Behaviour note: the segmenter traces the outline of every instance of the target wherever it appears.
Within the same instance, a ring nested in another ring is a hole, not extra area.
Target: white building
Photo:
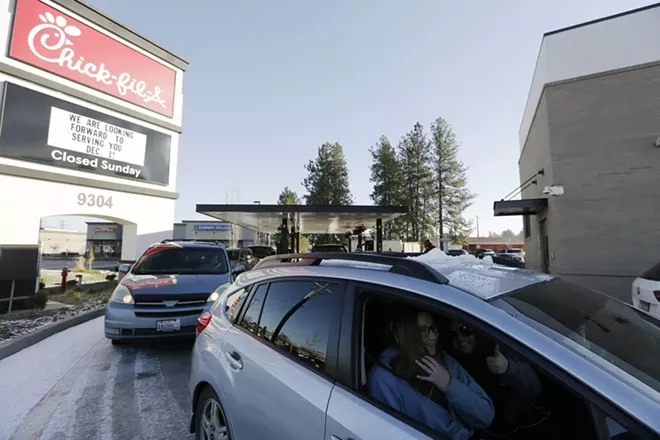
[[[80,0],[0,0],[0,44],[4,49],[0,59],[0,91],[3,95],[2,125],[0,129],[0,204],[2,211],[0,233],[0,245],[38,245],[41,217],[61,215],[78,215],[99,218],[121,224],[123,228],[121,255],[122,260],[135,260],[149,244],[172,236],[175,201],[178,197],[176,177],[179,136],[182,130],[183,75],[187,62],[108,17]]]
[[[86,233],[81,231],[44,228],[40,230],[39,239],[41,246],[41,252],[45,255],[84,255],[86,248]]]

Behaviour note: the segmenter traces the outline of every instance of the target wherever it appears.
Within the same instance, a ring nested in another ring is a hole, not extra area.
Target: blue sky
[[[481,234],[511,228],[517,232],[523,227],[520,217],[494,218],[491,204],[519,185],[517,163],[519,155],[518,130],[543,32],[650,4],[646,1],[624,0],[473,0],[469,1],[427,0],[336,0],[329,2],[295,0],[259,1],[90,0],[92,5],[191,62],[184,78],[184,129],[179,148],[177,220],[199,218],[194,212],[196,203],[253,203],[274,203],[282,188],[288,186],[302,194],[303,167],[324,141],[342,143],[350,171],[351,188],[356,204],[370,204],[369,149],[383,133],[395,144],[418,121],[426,127],[439,115],[451,123],[462,145],[460,157],[468,167],[469,187],[479,196],[466,214],[474,220],[478,214]],[[65,219],[69,228],[81,228],[81,220]],[[56,225],[60,219],[50,218],[46,223]]]

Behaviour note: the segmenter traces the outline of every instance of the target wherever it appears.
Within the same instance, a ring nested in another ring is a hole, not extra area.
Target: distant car
[[[474,253],[475,257],[481,259],[487,256],[491,256],[492,257],[496,256],[496,253],[491,249],[486,249],[480,248],[482,249],[477,249]]]
[[[267,257],[273,255],[277,255],[275,249],[270,246],[260,245],[252,245],[247,248],[250,249],[255,257],[259,260]]]
[[[645,272],[639,277],[635,279],[632,285],[632,302],[635,307],[660,319],[660,262]]]
[[[468,253],[466,250],[462,249],[450,249],[446,251],[446,254],[451,256],[455,256],[468,255]]]
[[[314,245],[312,249],[312,252],[347,252],[347,251],[346,247],[341,244],[317,244],[319,245]]]
[[[525,254],[524,250],[517,248],[506,248],[498,251],[497,254],[498,257],[507,258],[518,260],[523,263],[525,263]]]
[[[230,264],[232,268],[234,273],[239,274],[246,271],[250,270],[258,263],[258,259],[254,257],[251,249],[245,248],[227,248],[227,252],[229,257]]]
[[[124,340],[194,336],[198,317],[205,311],[209,309],[222,290],[222,286],[228,286],[231,282],[230,267],[225,247],[209,243],[175,242],[167,242],[150,246],[133,266],[123,265],[118,269],[122,278],[115,289],[106,307],[104,324],[106,337],[116,344]]]

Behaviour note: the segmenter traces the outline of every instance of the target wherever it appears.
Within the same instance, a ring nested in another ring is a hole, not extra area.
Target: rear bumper
[[[197,311],[189,312],[178,310],[174,316],[171,309],[150,310],[150,317],[136,316],[136,308],[132,305],[117,304],[110,302],[106,308],[104,323],[104,330],[106,338],[114,340],[150,339],[194,337],[198,318],[200,314],[209,309],[213,303],[208,303],[201,312]],[[157,330],[157,321],[179,319],[180,323],[180,330],[167,332]]]

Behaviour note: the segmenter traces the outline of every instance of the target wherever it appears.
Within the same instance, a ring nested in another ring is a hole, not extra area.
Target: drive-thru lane
[[[187,384],[190,362],[191,341],[151,343],[139,343],[128,346],[113,346],[103,337],[103,318],[99,318],[55,335],[0,362],[0,439],[59,439],[123,439],[190,439],[188,428],[190,408]]]

